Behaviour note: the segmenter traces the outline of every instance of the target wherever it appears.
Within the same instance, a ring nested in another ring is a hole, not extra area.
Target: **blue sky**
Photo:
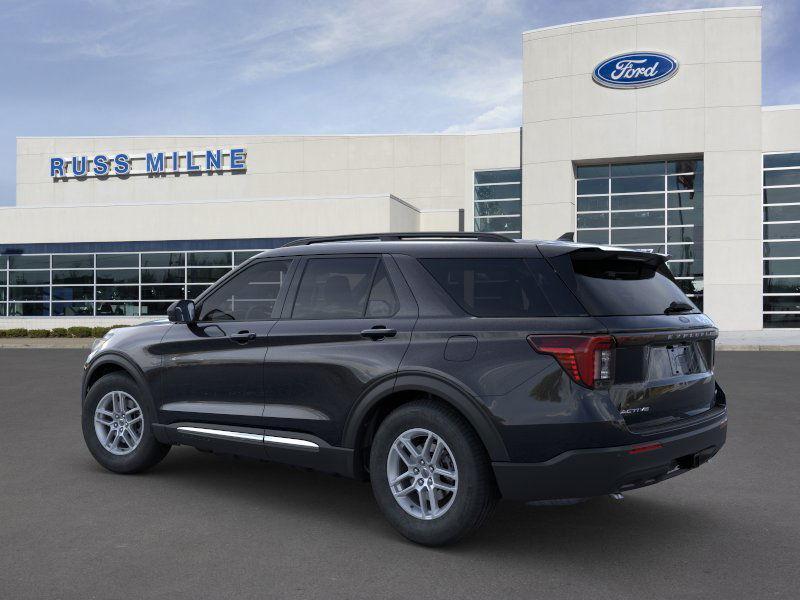
[[[586,19],[698,7],[753,5],[753,1],[652,0],[470,1],[426,0],[339,2],[208,1],[198,2],[159,0],[25,1],[5,0],[0,3],[0,49],[4,58],[0,110],[0,205],[15,203],[15,136],[340,133],[431,132],[515,127],[521,124],[521,33],[528,29]],[[800,55],[800,1],[768,0],[764,1],[763,104],[800,103],[800,73],[795,58]]]

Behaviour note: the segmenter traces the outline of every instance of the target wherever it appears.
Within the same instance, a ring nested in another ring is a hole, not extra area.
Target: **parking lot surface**
[[[113,475],[96,464],[84,447],[79,422],[79,386],[84,350],[0,350],[0,598],[327,598],[530,598],[645,599],[668,598],[800,598],[800,392],[797,385],[800,357],[797,352],[718,353],[718,378],[727,393],[730,409],[728,444],[713,462],[679,478],[627,494],[622,502],[603,497],[570,507],[532,507],[504,501],[479,533],[460,545],[441,549],[422,548],[400,538],[383,519],[373,501],[370,485],[267,463],[221,458],[179,446],[153,471],[135,476]]]

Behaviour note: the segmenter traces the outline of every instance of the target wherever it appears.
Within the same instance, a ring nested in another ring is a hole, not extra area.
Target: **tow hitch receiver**
[[[692,469],[697,467],[706,462],[716,454],[719,448],[713,445],[694,454],[678,458],[676,462],[679,468],[684,469]]]

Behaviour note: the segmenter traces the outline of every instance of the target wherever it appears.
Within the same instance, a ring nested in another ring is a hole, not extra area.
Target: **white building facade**
[[[761,106],[761,8],[686,11],[625,17],[539,29],[523,33],[523,123],[516,129],[464,134],[399,135],[19,138],[17,144],[17,205],[0,209],[0,328],[126,323],[163,315],[171,300],[193,297],[248,256],[298,237],[390,231],[488,231],[519,238],[550,239],[574,231],[577,240],[635,247],[671,254],[670,266],[685,290],[726,331],[800,327],[800,106]]]

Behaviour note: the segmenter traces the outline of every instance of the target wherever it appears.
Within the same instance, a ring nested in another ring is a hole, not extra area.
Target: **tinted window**
[[[463,310],[477,317],[536,317],[560,315],[579,315],[585,313],[545,261],[520,259],[457,259],[421,259],[422,264]]]
[[[292,311],[292,319],[316,319],[359,318],[364,316],[368,295],[373,278],[377,259],[366,257],[311,259],[307,262]]]
[[[665,266],[660,267],[637,260],[632,260],[594,251],[578,251],[570,255],[572,265],[575,275],[575,292],[590,314],[598,316],[625,315],[646,315],[663,314],[665,309],[673,302],[690,303],[690,301],[674,282]]]
[[[252,321],[272,319],[276,299],[286,280],[285,276],[291,262],[290,260],[259,261],[238,273],[215,290],[202,302],[200,309],[200,321]],[[151,307],[154,311],[156,306]]]
[[[388,317],[394,315],[399,308],[399,303],[382,260],[375,274],[371,292],[367,306],[366,317]]]

